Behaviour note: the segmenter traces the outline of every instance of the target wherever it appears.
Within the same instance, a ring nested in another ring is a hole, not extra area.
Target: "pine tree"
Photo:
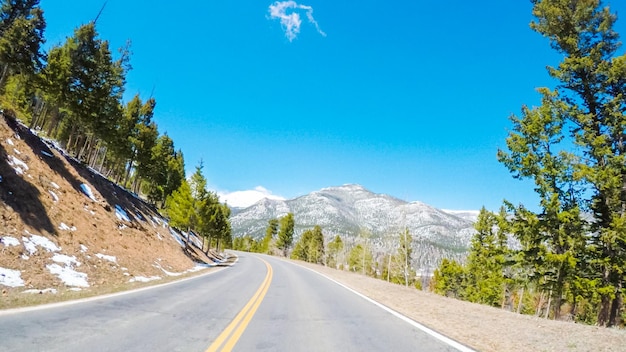
[[[274,239],[274,238],[278,232],[279,223],[278,219],[270,219],[268,222],[268,227],[266,228],[266,232],[265,236],[262,241],[260,247],[260,252],[265,253],[269,253],[271,244]]]
[[[352,248],[349,253],[348,260],[349,270],[353,272],[361,273],[365,275],[374,276],[373,259],[373,255],[368,247],[360,244],[358,244]]]
[[[324,236],[321,227],[317,224],[311,232],[311,237],[307,245],[308,254],[307,257],[309,262],[319,264],[323,264],[324,258]]]
[[[336,235],[334,239],[328,243],[327,248],[328,248],[327,253],[327,259],[326,261],[328,267],[337,268],[339,264],[339,255],[343,250],[344,244],[340,236]]]
[[[544,88],[539,90],[543,97],[541,106],[535,109],[523,108],[521,119],[513,116],[514,130],[507,141],[511,154],[500,153],[499,158],[519,178],[534,178],[541,201],[542,213],[537,215],[536,224],[525,209],[518,209],[517,213],[528,215],[523,221],[536,227],[531,231],[523,230],[528,250],[546,254],[545,262],[535,264],[546,272],[548,282],[560,302],[563,289],[577,273],[579,259],[588,255],[593,271],[589,280],[599,280],[598,293],[602,299],[598,315],[598,324],[609,327],[617,324],[623,305],[624,273],[626,269],[626,136],[626,116],[623,108],[626,103],[626,55],[616,55],[620,45],[618,34],[612,29],[617,17],[599,0],[574,1],[568,0],[534,0],[533,14],[537,19],[531,23],[531,28],[549,39],[552,47],[565,57],[558,67],[548,67],[549,74],[560,83],[554,91]],[[580,212],[588,205],[594,216],[588,229],[580,218]],[[584,231],[592,234],[590,239],[583,238]],[[558,301],[554,316],[559,315]],[[586,249],[580,247],[588,243],[592,244]]]
[[[295,225],[294,220],[293,213],[289,213],[283,217],[279,220],[280,224],[280,228],[278,233],[277,248],[283,251],[283,255],[286,256],[288,250],[291,246],[293,242],[294,228]]]
[[[169,218],[171,226],[179,229],[186,230],[188,232],[193,228],[195,215],[194,202],[192,194],[192,190],[188,182],[184,180],[179,188],[168,197],[166,201],[166,212]],[[187,236],[187,246],[190,238]]]
[[[504,273],[506,256],[508,249],[506,245],[506,237],[505,232],[507,229],[499,226],[497,215],[488,211],[483,207],[480,212],[475,226],[476,232],[472,239],[466,268],[465,283],[466,288],[464,296],[469,301],[495,306],[501,306],[503,299],[506,286]]]
[[[461,299],[464,298],[466,289],[465,282],[466,271],[462,265],[455,261],[444,258],[439,267],[435,270],[431,281],[432,291],[438,294]]]
[[[44,34],[46,23],[38,0],[4,0],[0,8],[0,64],[2,64],[2,71],[0,77],[0,87],[4,87],[7,75],[18,74],[26,77],[25,84],[31,85],[37,72],[42,68],[45,57],[41,48],[45,41]]]

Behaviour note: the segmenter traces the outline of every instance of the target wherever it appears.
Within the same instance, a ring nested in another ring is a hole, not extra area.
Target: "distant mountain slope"
[[[471,221],[420,202],[406,202],[388,195],[374,193],[359,185],[344,185],[339,187],[325,188],[291,200],[275,200],[263,199],[252,206],[241,210],[237,210],[231,220],[234,236],[242,236],[248,234],[256,238],[262,238],[269,219],[282,217],[290,211],[294,214],[296,225],[296,235],[319,224],[328,238],[337,234],[341,235],[349,243],[357,241],[357,236],[366,234],[377,249],[381,251],[385,248],[391,248],[402,229],[408,227],[414,239],[416,265],[424,269],[431,268],[444,256],[453,257],[463,257],[473,233],[473,225]]]

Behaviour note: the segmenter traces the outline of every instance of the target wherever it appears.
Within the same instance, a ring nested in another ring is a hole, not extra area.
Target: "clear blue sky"
[[[537,86],[553,86],[544,66],[558,64],[559,58],[545,38],[530,30],[531,2],[522,0],[448,1],[360,1],[298,0],[298,8],[274,7],[275,14],[300,15],[299,33],[287,33],[287,24],[269,12],[273,1],[185,1],[109,0],[97,24],[99,34],[117,48],[132,40],[132,69],[127,78],[127,99],[139,92],[145,100],[153,90],[157,103],[155,118],[161,132],[167,132],[184,153],[188,174],[202,158],[210,187],[221,192],[248,190],[260,186],[287,199],[330,186],[356,182],[373,191],[449,209],[497,209],[504,199],[532,207],[536,205],[532,183],[515,180],[496,159],[497,148],[504,148],[510,114],[518,114],[522,105],[538,105]],[[105,0],[41,0],[47,22],[47,46],[62,43],[75,27],[94,19]],[[626,14],[626,2],[612,0],[613,9]],[[618,21],[617,30],[626,37],[626,18]]]

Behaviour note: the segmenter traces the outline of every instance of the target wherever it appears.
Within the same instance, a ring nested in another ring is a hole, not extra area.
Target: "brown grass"
[[[462,301],[430,293],[345,271],[341,271],[318,265],[299,262],[297,263],[330,277],[363,294],[399,312],[424,325],[479,351],[492,351],[496,352],[517,351],[624,351],[626,347],[626,329],[610,329],[567,322],[549,320],[518,314],[487,306]]]

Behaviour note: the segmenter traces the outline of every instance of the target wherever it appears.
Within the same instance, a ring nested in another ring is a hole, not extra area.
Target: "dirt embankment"
[[[152,207],[75,160],[66,156],[51,143],[39,138],[23,125],[13,119],[0,115],[0,291],[0,308],[9,305],[11,300],[27,290],[61,293],[70,290],[95,290],[101,287],[125,284],[131,281],[146,281],[186,271],[195,265],[159,215]]]

